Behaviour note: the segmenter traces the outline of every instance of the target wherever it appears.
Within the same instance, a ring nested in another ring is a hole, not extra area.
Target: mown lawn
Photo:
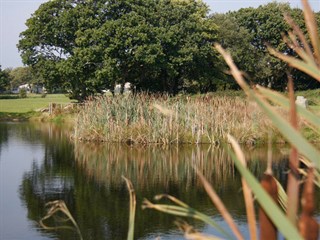
[[[41,98],[41,94],[29,94],[27,98],[7,99],[0,99],[0,113],[25,113],[38,110],[39,109],[43,108],[48,107],[50,103],[67,103],[71,102],[71,100],[63,94],[47,94],[46,98]]]

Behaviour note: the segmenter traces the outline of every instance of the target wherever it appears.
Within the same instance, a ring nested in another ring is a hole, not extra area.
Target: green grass
[[[35,111],[42,108],[48,107],[51,102],[56,103],[67,103],[71,102],[71,100],[63,94],[47,94],[46,98],[41,98],[41,94],[28,94],[28,98],[6,99],[0,99],[0,113],[4,114],[5,113],[25,113]]]

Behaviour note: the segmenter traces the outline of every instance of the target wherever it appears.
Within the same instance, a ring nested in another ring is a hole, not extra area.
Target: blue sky
[[[47,1],[45,0],[0,0],[0,65],[2,65],[2,69],[9,67],[14,67],[23,66],[16,46],[19,40],[19,33],[26,29],[25,22],[40,5],[42,3]],[[212,12],[217,12],[222,13],[247,7],[258,7],[258,6],[273,1],[271,0],[202,0],[209,5]],[[308,0],[314,11],[320,11],[320,0]],[[276,2],[290,2],[292,7],[300,7],[301,5],[299,0],[293,0],[285,1],[279,0]]]

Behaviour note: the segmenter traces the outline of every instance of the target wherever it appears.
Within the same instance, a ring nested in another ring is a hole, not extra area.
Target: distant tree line
[[[0,93],[9,93],[17,90],[19,86],[26,84],[42,86],[45,86],[45,82],[38,76],[32,71],[32,67],[31,66],[12,68],[7,68],[3,70],[1,68],[1,64],[0,66]]]
[[[29,68],[35,78],[45,83],[47,89],[58,87],[70,91],[70,97],[81,100],[104,89],[113,88],[115,84],[133,83],[138,91],[165,92],[176,94],[182,91],[191,93],[212,91],[237,87],[226,71],[225,65],[213,47],[213,42],[218,42],[230,51],[236,63],[247,75],[248,81],[283,90],[286,83],[286,72],[290,72],[296,81],[296,86],[302,89],[320,87],[316,82],[296,70],[292,70],[285,64],[268,54],[266,43],[289,55],[296,55],[282,42],[282,35],[288,33],[289,27],[282,16],[284,12],[290,15],[306,34],[302,10],[291,8],[289,4],[273,2],[256,8],[244,8],[237,11],[223,14],[209,14],[209,7],[200,0],[54,0],[42,4],[26,23],[28,29],[21,33],[18,47],[23,61]],[[320,12],[315,15],[320,23]]]
[[[8,72],[4,70],[3,71],[0,64],[0,93],[3,92],[5,92],[10,84],[10,81]]]

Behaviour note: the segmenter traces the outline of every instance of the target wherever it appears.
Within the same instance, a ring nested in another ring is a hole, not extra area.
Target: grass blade
[[[255,217],[255,212],[254,208],[252,192],[248,185],[244,179],[245,178],[241,178],[243,191],[246,207],[247,218],[250,235],[250,239],[254,240],[257,239],[257,230],[256,225],[257,225]],[[230,143],[231,143],[238,158],[244,167],[246,167],[247,166],[243,151],[241,149],[239,145],[234,138],[230,135],[228,135],[228,139]]]
[[[275,50],[269,47],[268,49],[270,53],[271,54],[280,59],[286,62],[292,67],[300,70],[311,76],[319,81],[320,81],[320,78],[319,69],[315,63],[311,61],[313,60],[310,58],[308,62],[303,61],[298,59],[294,57],[288,56],[278,52]]]
[[[129,240],[133,240],[134,238],[134,225],[135,221],[136,203],[136,197],[134,189],[131,181],[123,176],[121,177],[125,180],[129,193],[130,199],[129,222],[129,227],[127,239]]]
[[[227,223],[237,238],[238,239],[244,239],[239,229],[235,223],[231,215],[215,191],[210,184],[201,173],[198,169],[197,171],[198,177],[199,177],[208,195],[221,214],[224,219]]]
[[[311,8],[307,0],[302,0],[303,9],[305,21],[306,25],[308,29],[308,33],[309,33],[313,48],[314,48],[314,54],[319,64],[320,62],[320,41],[317,26],[315,17]]]
[[[176,198],[170,195],[166,194],[160,194],[158,195],[157,195],[153,198],[156,198],[154,199],[158,201],[164,198],[167,198],[178,205],[179,205],[185,208],[188,208],[189,206],[183,202]]]
[[[313,54],[311,49],[308,43],[304,34],[299,27],[294,21],[288,14],[285,14],[285,19],[289,25],[290,25],[293,30],[293,32],[292,34],[288,33],[290,34],[288,35],[295,35],[293,34],[294,32],[297,36],[305,50],[305,54],[309,56],[313,57]],[[295,42],[296,44],[293,46],[295,47],[299,46],[299,44],[296,39]],[[290,43],[287,41],[284,41],[288,44]],[[285,38],[283,39],[285,40]]]
[[[250,89],[248,85],[244,80],[241,73],[234,63],[230,55],[219,45],[215,45],[217,50],[222,54],[230,68],[233,76],[238,83],[246,93],[250,97],[254,99],[259,106],[267,115],[271,119],[273,123],[287,140],[298,149],[298,151],[306,157],[315,164],[316,168],[320,169],[320,160],[319,158],[320,154],[318,150],[313,146],[295,129],[284,119],[276,112],[272,108],[263,98]]]
[[[272,121],[274,124],[286,139],[293,145],[297,148],[299,152],[305,156],[314,163],[317,168],[320,169],[320,161],[319,157],[320,155],[319,151],[312,145],[302,136],[300,132],[287,123],[287,121],[280,116],[277,112],[275,112],[272,108],[266,101],[254,94],[253,96],[258,104],[264,111]]]
[[[286,193],[284,189],[280,183],[276,178],[273,179],[276,181],[278,190],[278,202],[279,204],[282,208],[285,213],[287,210],[287,206],[288,198]]]
[[[145,199],[142,206],[143,209],[147,208],[152,209],[154,209],[165,213],[177,216],[186,217],[190,217],[195,219],[200,220],[209,225],[213,227],[221,233],[225,238],[229,239],[233,239],[233,237],[216,223],[213,219],[206,215],[202,213],[197,211],[194,209],[190,207],[186,207],[170,205],[162,204],[154,204],[151,202]]]
[[[275,103],[287,109],[289,109],[289,100],[281,94],[275,91],[259,86],[257,86],[257,88],[261,94],[265,97],[266,97],[274,103]],[[320,133],[319,130],[320,122],[320,118],[318,117],[314,114],[302,107],[298,105],[296,105],[296,109],[299,116],[303,118],[311,124],[312,128]]]
[[[290,200],[287,205],[287,215],[291,222],[296,226],[296,218],[298,209],[299,199],[299,174],[298,167],[299,169],[298,149],[291,145],[291,150],[289,158],[289,164],[290,170],[288,175],[287,194]],[[294,96],[294,92],[293,81],[291,77],[289,77],[288,86],[289,93],[290,109],[290,123],[292,127],[296,130],[298,130],[298,121],[296,112]]]
[[[184,235],[186,239],[199,240],[222,240],[222,239],[215,236],[209,236],[202,234],[198,232],[191,226],[185,222],[177,221],[176,224],[179,228],[180,229],[184,232]]]

